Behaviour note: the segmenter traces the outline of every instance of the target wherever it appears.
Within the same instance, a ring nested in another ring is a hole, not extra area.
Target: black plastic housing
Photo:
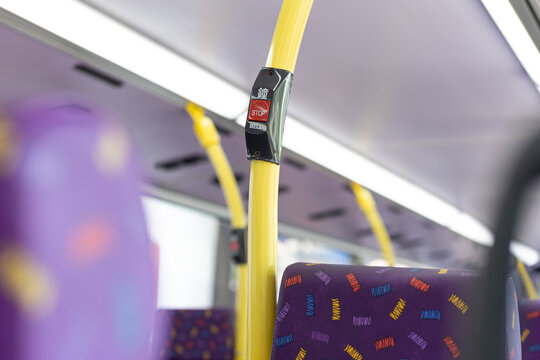
[[[239,264],[243,264],[247,263],[247,252],[245,236],[245,229],[233,229],[230,234],[229,239],[229,248],[231,252],[231,256],[234,263]]]
[[[252,88],[250,100],[250,106],[245,127],[245,132],[247,152],[247,156],[250,160],[255,159],[280,164],[283,132],[293,77],[293,73],[281,69],[265,67],[261,69]],[[266,120],[250,120],[252,108],[254,101],[270,103]]]

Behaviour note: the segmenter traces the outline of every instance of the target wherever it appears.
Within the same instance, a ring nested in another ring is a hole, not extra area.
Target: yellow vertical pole
[[[210,118],[206,117],[202,108],[192,103],[188,103],[186,109],[192,118],[194,123],[194,131],[201,145],[206,151],[216,173],[230,213],[231,228],[243,230],[246,228],[246,216],[242,199],[236,179],[223,149],[220,143],[220,138],[214,124]],[[245,360],[247,353],[247,295],[248,280],[247,263],[236,265],[237,277],[239,286],[236,295],[235,347],[235,360]]]
[[[378,212],[376,204],[370,191],[364,188],[360,185],[354,182],[351,182],[351,187],[356,198],[358,204],[364,213],[377,239],[383,255],[389,266],[395,266],[395,256],[390,238],[383,222]]]
[[[526,269],[524,264],[518,259],[516,257],[516,266],[521,278],[529,299],[535,299],[538,297],[536,289]]]
[[[248,215],[248,241],[249,245],[248,258],[249,286],[248,309],[248,360],[270,360],[276,304],[276,261],[277,233],[277,208],[279,173],[279,165],[268,161],[255,159],[251,161],[250,184],[250,192]],[[266,65],[268,67],[285,70],[293,73],[298,55],[299,49],[313,0],[284,0],[275,30]]]
[[[250,198],[248,210],[248,250],[249,291],[248,304],[248,359],[253,360],[257,359],[266,360],[270,359],[276,303],[276,271],[277,215],[278,184],[279,174],[279,165],[259,160],[252,160],[250,176]]]
[[[247,357],[247,340],[248,336],[247,327],[248,301],[248,271],[247,264],[240,264],[236,266],[238,283],[238,288],[236,294],[236,312],[235,345],[235,354],[234,356],[235,360],[245,360]]]

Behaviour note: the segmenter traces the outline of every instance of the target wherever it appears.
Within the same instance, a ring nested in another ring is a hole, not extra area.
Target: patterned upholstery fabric
[[[540,300],[521,300],[519,309],[520,313],[521,335],[523,359],[526,360],[540,360]]]
[[[521,327],[519,311],[519,304],[513,279],[510,275],[507,282],[506,297],[506,307],[507,305],[506,317],[505,340],[506,338],[505,349],[506,359],[508,360],[523,359],[521,341]]]
[[[159,359],[220,360],[228,360],[233,358],[233,330],[231,326],[232,311],[224,309],[210,309],[208,310],[162,310],[158,311],[157,333],[163,332],[161,339],[156,344],[156,350],[159,354]]]
[[[478,272],[449,270],[391,268],[298,263],[288,267],[283,276],[276,316],[272,359],[329,359],[426,360],[465,359],[464,346],[467,339],[466,327],[472,327],[472,316],[475,310],[469,306]],[[505,351],[508,359],[519,360],[521,355],[517,301],[511,278],[507,285],[508,321],[506,346],[501,345],[501,352]]]
[[[27,106],[0,119],[0,300],[0,360],[93,360],[148,359],[152,312],[152,275],[146,231],[138,191],[138,181],[128,139],[121,128],[83,106],[62,102]]]

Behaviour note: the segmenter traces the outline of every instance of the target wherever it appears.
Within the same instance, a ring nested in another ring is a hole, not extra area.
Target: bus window
[[[143,203],[149,229],[152,240],[159,244],[160,253],[158,299],[158,307],[164,309],[193,309],[210,308],[213,304],[217,241],[219,226],[218,218],[185,207],[152,197],[143,197]]]

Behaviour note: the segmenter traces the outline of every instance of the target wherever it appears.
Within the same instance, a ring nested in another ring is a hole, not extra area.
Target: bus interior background
[[[382,180],[373,197],[387,227],[400,267],[479,270],[486,267],[496,212],[511,164],[525,144],[540,127],[540,94],[530,70],[525,68],[480,0],[427,1],[315,1],[303,40],[290,101],[289,115],[315,132],[335,141],[362,159],[433,195],[438,201],[421,203],[413,210],[391,197],[397,192],[408,192]],[[142,199],[151,241],[159,245],[158,309],[234,308],[234,293],[238,286],[228,250],[229,216],[220,186],[210,162],[193,133],[191,119],[183,107],[191,98],[148,78],[54,33],[10,10],[15,1],[0,1],[0,107],[8,109],[35,97],[58,94],[101,109],[125,125],[137,148],[143,175]],[[277,1],[89,0],[77,2],[183,58],[246,94],[244,108],[207,109],[208,116],[215,122],[247,208],[250,175],[243,134],[250,87],[265,58],[281,3]],[[278,286],[286,266],[298,262],[368,265],[386,265],[369,224],[358,207],[346,176],[335,169],[356,166],[344,163],[332,168],[284,144],[279,190]],[[529,195],[520,228],[515,237],[514,253],[527,265],[536,288],[540,285],[539,192],[534,188]],[[98,27],[90,29],[73,22],[74,31],[85,32],[102,41],[108,40]],[[161,66],[143,48],[139,50],[150,73]],[[516,271],[512,270],[519,298],[527,296]],[[297,131],[288,141],[309,142],[310,138]],[[159,70],[177,82],[184,81],[166,67]],[[438,200],[457,209],[450,219]],[[138,53],[127,44],[112,44],[124,48],[129,57]],[[57,20],[70,14],[52,11],[47,16]],[[201,84],[203,91],[213,92],[210,84]],[[378,180],[366,172],[372,184]]]

